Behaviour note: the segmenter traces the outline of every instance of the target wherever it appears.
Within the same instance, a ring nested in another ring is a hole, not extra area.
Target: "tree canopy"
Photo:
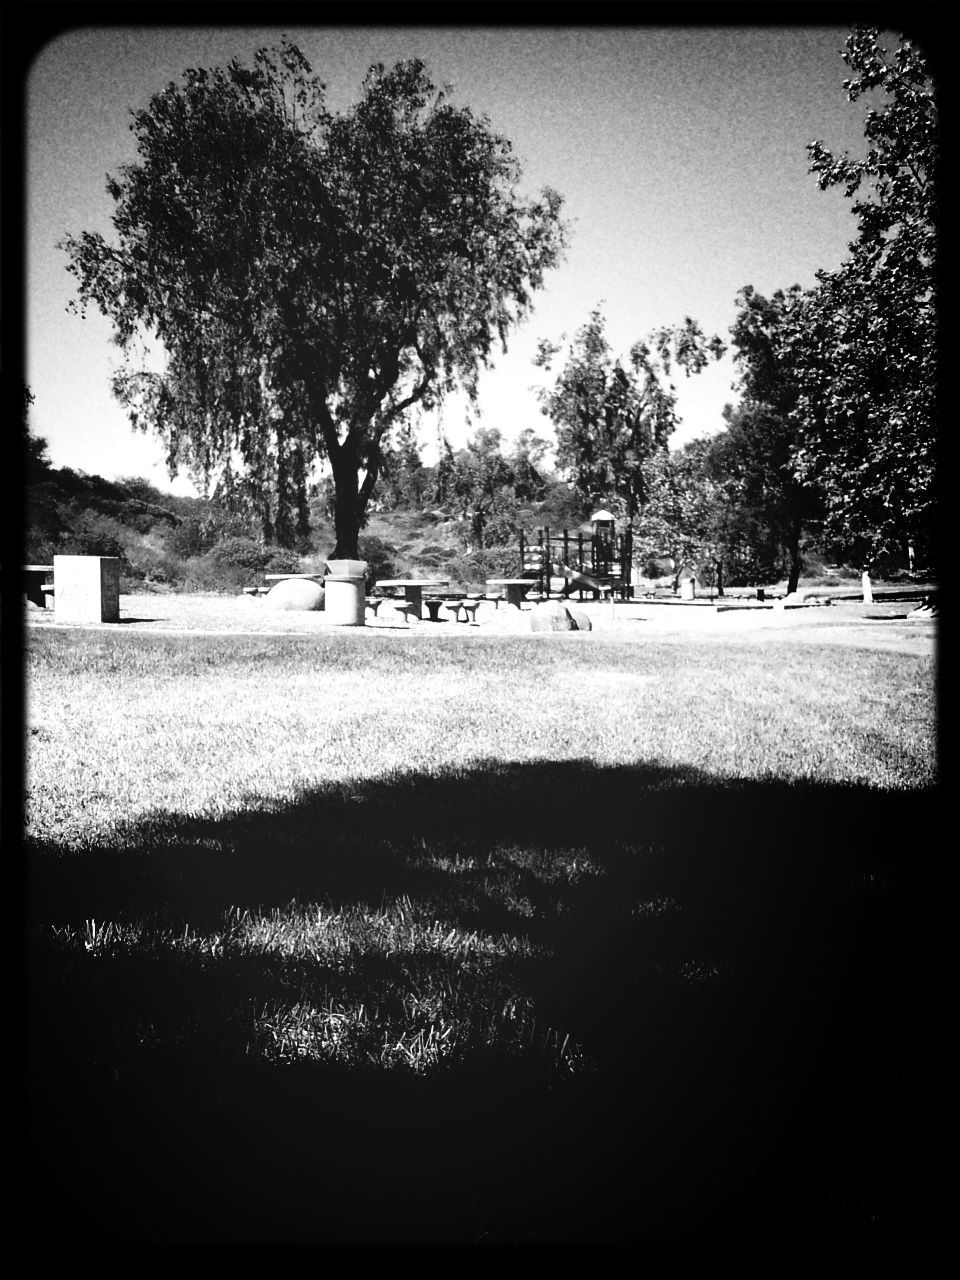
[[[323,85],[295,44],[256,53],[253,65],[191,70],[132,115],[139,159],[108,180],[116,241],[88,232],[64,239],[82,310],[92,302],[109,318],[127,360],[114,385],[135,427],[156,432],[165,443],[171,476],[183,467],[204,486],[241,474],[240,494],[257,506],[264,535],[290,546],[306,510],[306,477],[317,458],[328,459],[335,484],[336,556],[353,556],[366,508],[378,479],[385,438],[414,407],[430,408],[457,385],[475,396],[477,372],[523,314],[565,245],[559,194],[547,188],[533,201],[519,196],[520,171],[508,141],[433,84],[420,60],[370,68],[359,103],[341,115],[328,112]],[[163,368],[150,367],[149,343],[162,347]]]
[[[799,475],[815,480],[825,495],[828,532],[848,545],[860,544],[865,562],[905,541],[920,541],[933,554],[934,474],[937,420],[937,316],[936,312],[938,116],[934,87],[923,52],[903,37],[892,55],[882,48],[878,30],[860,27],[849,38],[842,56],[854,75],[843,84],[851,103],[869,93],[879,94],[879,103],[865,118],[866,154],[860,158],[832,155],[820,141],[810,144],[811,167],[823,188],[840,184],[852,200],[859,227],[848,258],[835,272],[819,272],[817,286],[807,294],[784,333],[783,355],[798,390],[793,414],[798,430],[796,461]]]
[[[717,337],[707,339],[695,321],[688,317],[679,327],[657,329],[647,340],[634,343],[625,361],[614,357],[606,335],[606,321],[598,307],[568,347],[566,361],[551,388],[540,391],[541,408],[556,428],[558,465],[567,471],[575,488],[588,502],[616,504],[630,522],[638,515],[645,498],[645,466],[656,453],[664,449],[677,424],[675,388],[666,381],[675,362],[689,376],[723,353],[723,345]],[[549,370],[562,345],[541,341],[534,363]]]

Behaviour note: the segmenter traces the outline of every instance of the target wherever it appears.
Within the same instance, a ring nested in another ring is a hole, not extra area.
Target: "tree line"
[[[445,442],[428,478],[412,424],[458,386],[475,399],[478,373],[531,307],[548,271],[560,266],[569,235],[560,194],[548,188],[525,200],[510,142],[434,84],[419,60],[370,68],[358,104],[340,115],[328,111],[323,84],[295,43],[257,52],[252,65],[189,70],[132,116],[138,159],[108,179],[115,236],[84,232],[63,241],[81,315],[92,304],[111,320],[124,363],[113,384],[135,428],[155,432],[165,444],[171,475],[181,471],[257,519],[262,539],[293,549],[307,534],[317,464],[336,533],[333,556],[354,557],[371,504],[429,500],[457,507],[478,547],[501,541],[521,505],[564,483],[581,509],[602,503],[634,527],[637,546],[711,567],[718,580],[767,576],[779,556],[794,586],[811,540],[868,566],[907,546],[929,567],[935,567],[936,319],[938,114],[925,53],[904,36],[889,53],[875,28],[853,31],[841,54],[851,74],[842,87],[851,103],[870,93],[863,157],[834,156],[821,141],[808,146],[809,168],[822,188],[839,185],[853,204],[858,231],[840,268],[818,272],[814,287],[786,286],[765,298],[748,284],[739,293],[729,341],[704,333],[693,317],[655,331],[615,357],[598,308],[571,339],[541,341],[536,364],[556,376],[540,399],[553,428],[557,475],[544,470],[548,442],[528,428],[505,454],[500,429],[486,424],[458,451]],[[678,449],[669,447],[677,422],[673,371],[694,375],[730,345],[737,368],[736,396],[715,433]],[[143,355],[158,346],[167,354],[163,373]]]

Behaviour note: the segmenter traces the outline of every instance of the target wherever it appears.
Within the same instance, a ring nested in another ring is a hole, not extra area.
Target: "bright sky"
[[[849,70],[839,57],[850,28],[839,26],[767,27],[639,26],[622,28],[285,27],[327,85],[329,106],[341,111],[357,98],[369,65],[421,56],[436,83],[452,83],[457,101],[489,116],[494,128],[512,140],[529,194],[548,184],[563,193],[571,232],[567,260],[550,274],[532,315],[480,383],[480,416],[510,440],[527,427],[551,436],[532,387],[548,378],[531,364],[538,339],[573,335],[599,303],[615,353],[625,353],[636,339],[689,315],[727,340],[739,288],[751,283],[763,294],[796,283],[812,285],[816,269],[837,267],[856,231],[849,203],[838,189],[821,192],[809,171],[805,145],[818,138],[834,151],[864,151],[862,124],[868,101],[848,104],[841,85]],[[106,477],[141,476],[163,489],[194,493],[186,479],[170,484],[159,443],[133,430],[109,390],[110,372],[120,361],[106,321],[94,311],[84,320],[65,311],[74,286],[56,242],[68,233],[112,231],[104,176],[135,157],[129,112],[191,67],[250,60],[256,48],[279,41],[280,27],[77,28],[46,45],[32,66],[27,98],[27,380],[36,397],[31,423],[48,441],[52,462]],[[723,405],[735,399],[729,357],[702,375],[676,382],[682,423],[673,443],[721,429]],[[464,401],[452,400],[443,408],[442,427],[456,446],[469,434]],[[433,460],[436,418],[421,426],[426,459]]]

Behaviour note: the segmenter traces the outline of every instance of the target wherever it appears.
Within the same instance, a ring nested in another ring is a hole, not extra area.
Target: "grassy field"
[[[907,1230],[912,1185],[913,1026],[922,977],[912,930],[917,848],[937,795],[933,659],[770,634],[764,643],[666,635],[642,643],[588,637],[410,637],[345,631],[298,636],[144,634],[45,627],[27,635],[27,765],[30,1196],[63,1240],[93,1242],[552,1244],[778,1238],[884,1240]]]

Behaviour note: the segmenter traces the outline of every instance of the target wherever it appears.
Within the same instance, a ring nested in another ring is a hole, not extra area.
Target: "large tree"
[[[719,593],[723,594],[723,581],[725,497],[722,486],[711,475],[707,461],[711,440],[700,439],[689,442],[679,450],[661,450],[647,464],[645,502],[635,530],[635,545],[641,554],[651,557],[668,556],[674,562],[674,590],[684,567],[693,566],[705,577],[715,576]]]
[[[878,105],[867,113],[864,126],[868,149],[863,157],[833,156],[820,141],[807,148],[821,188],[839,185],[852,200],[859,227],[848,258],[837,271],[818,273],[818,286],[808,294],[786,347],[798,391],[794,416],[798,429],[796,460],[800,475],[815,479],[826,496],[828,532],[848,544],[860,544],[866,563],[881,553],[917,540],[933,555],[934,470],[937,417],[937,325],[936,308],[938,116],[933,83],[922,51],[904,37],[891,55],[881,46],[879,31],[865,27],[849,36],[842,56],[854,75],[843,84],[851,103],[868,94],[878,94]]]
[[[795,334],[805,323],[806,298],[799,286],[776,291],[768,300],[748,285],[737,296],[738,311],[731,333],[739,377],[740,403],[723,411],[728,427],[711,442],[710,467],[715,478],[724,480],[729,496],[731,517],[738,526],[744,543],[755,547],[757,564],[768,563],[767,544],[772,540],[784,553],[788,567],[788,592],[796,591],[803,564],[804,535],[820,524],[823,504],[820,488],[812,476],[798,474],[797,456],[802,436],[799,411],[801,388],[793,363]]]
[[[562,252],[561,198],[549,189],[532,201],[518,195],[519,169],[508,141],[433,85],[419,60],[369,70],[360,102],[341,115],[328,112],[322,84],[297,46],[285,42],[278,50],[259,50],[252,65],[188,71],[132,116],[139,160],[109,180],[115,240],[87,232],[64,240],[83,309],[92,302],[110,319],[128,362],[114,381],[134,425],[160,434],[172,474],[184,467],[205,486],[233,471],[244,483],[233,488],[257,504],[264,534],[288,545],[295,539],[295,513],[306,509],[306,476],[319,456],[328,459],[335,486],[336,557],[351,557],[379,474],[384,438],[415,407],[429,409],[458,384],[474,397],[479,369],[530,305],[532,295]],[[138,338],[164,353],[162,371],[138,355]]]
[[[568,347],[566,359],[552,387],[540,391],[541,409],[554,422],[557,438],[557,463],[587,502],[615,505],[629,522],[636,518],[645,500],[645,469],[650,459],[666,448],[668,439],[677,424],[675,388],[667,382],[674,362],[689,375],[702,369],[711,357],[721,356],[724,347],[717,337],[707,339],[692,318],[673,329],[663,328],[632,346],[625,361],[612,355],[602,311],[595,309]],[[542,340],[534,363],[549,370],[562,346]]]

